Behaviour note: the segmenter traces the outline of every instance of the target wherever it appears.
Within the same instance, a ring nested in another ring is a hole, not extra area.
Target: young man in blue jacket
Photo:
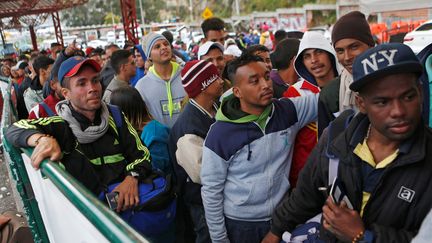
[[[230,64],[228,71],[230,79],[234,81],[233,94],[224,99],[221,106],[216,115],[216,122],[212,125],[204,143],[201,176],[202,189],[201,190],[206,219],[212,242],[259,242],[270,228],[270,221],[273,210],[290,187],[288,177],[291,164],[293,145],[296,133],[304,126],[317,118],[317,95],[304,96],[300,98],[275,100],[273,96],[272,82],[269,76],[270,71],[260,57],[245,53]]]

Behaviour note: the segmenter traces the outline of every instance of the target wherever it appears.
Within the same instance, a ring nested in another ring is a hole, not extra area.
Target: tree
[[[110,12],[111,13],[107,13],[104,18],[104,24],[112,24],[113,22],[116,23],[120,23],[121,21],[121,16],[116,15]]]
[[[114,15],[121,16],[120,4],[120,0],[110,0],[106,1],[102,0],[89,0],[86,4],[62,11],[62,19],[66,24],[68,26],[72,26],[95,25],[104,24],[106,16],[110,13],[114,13]],[[108,22],[111,23],[111,21]]]

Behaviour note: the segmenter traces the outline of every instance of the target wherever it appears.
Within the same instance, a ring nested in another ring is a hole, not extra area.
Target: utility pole
[[[236,14],[238,17],[240,14],[240,10],[239,1],[241,0],[235,0],[235,4]]]
[[[115,27],[114,18],[114,14],[112,8],[112,2],[111,0],[110,5],[111,16],[112,22],[112,27],[115,35]]]
[[[144,23],[145,12],[143,10],[142,4],[142,0],[139,0],[140,9],[141,15],[141,21],[142,29],[141,27],[142,34],[144,37],[145,29],[145,21]]]
[[[194,18],[193,17],[193,9],[192,0],[189,0],[189,4],[190,16],[190,20],[192,23]]]

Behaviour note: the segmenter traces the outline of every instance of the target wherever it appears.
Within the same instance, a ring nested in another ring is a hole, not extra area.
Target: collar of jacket
[[[358,113],[352,120],[345,131],[345,132],[337,136],[331,143],[329,147],[330,152],[339,158],[341,163],[356,163],[357,160],[350,159],[353,155],[353,151],[357,144],[363,141],[366,135],[368,127],[370,123],[368,117],[362,113]],[[422,120],[421,120],[414,134],[408,139],[402,142],[399,147],[399,155],[391,167],[398,166],[402,166],[419,162],[425,157],[427,138],[425,135],[427,132]]]

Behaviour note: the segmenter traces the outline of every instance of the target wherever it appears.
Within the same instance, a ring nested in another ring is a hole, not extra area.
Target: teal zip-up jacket
[[[222,104],[216,115],[216,122],[212,125],[204,143],[201,174],[202,196],[209,231],[213,242],[229,242],[225,225],[225,217],[236,220],[253,222],[270,220],[273,211],[290,187],[288,179],[292,156],[293,146],[297,132],[305,125],[317,119],[317,95],[310,95],[298,98],[274,100],[259,117],[245,113],[240,110],[239,100],[232,95],[224,99]]]

